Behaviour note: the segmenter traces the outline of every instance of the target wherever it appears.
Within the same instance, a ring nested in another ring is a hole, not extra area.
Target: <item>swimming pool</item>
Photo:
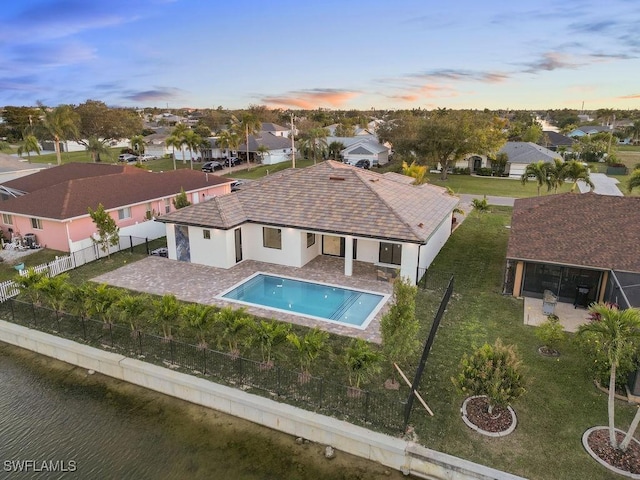
[[[218,296],[218,298],[247,305],[251,305],[338,323],[361,329],[364,329],[380,310],[390,295],[346,288],[333,285],[313,282],[293,278],[260,273],[256,273]]]

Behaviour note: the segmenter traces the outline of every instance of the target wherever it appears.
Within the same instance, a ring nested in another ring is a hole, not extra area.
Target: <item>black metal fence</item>
[[[267,365],[260,362],[146,333],[118,324],[111,324],[54,311],[48,308],[13,299],[0,304],[0,319],[59,336],[84,344],[212,380],[216,382],[245,390],[276,400],[354,423],[394,432],[402,431],[405,402],[397,393],[375,392],[357,389],[275,365]]]

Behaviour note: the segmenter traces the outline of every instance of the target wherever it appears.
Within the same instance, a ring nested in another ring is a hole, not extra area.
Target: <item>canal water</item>
[[[339,452],[334,460],[324,458],[324,446],[306,442],[299,445],[292,437],[254,424],[98,374],[91,374],[84,370],[0,342],[0,479],[196,479],[264,480],[313,479],[374,480],[407,478],[380,465]]]

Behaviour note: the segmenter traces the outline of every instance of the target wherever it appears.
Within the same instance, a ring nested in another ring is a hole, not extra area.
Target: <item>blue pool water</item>
[[[340,323],[359,328],[365,328],[382,306],[388,295],[348,289],[336,286],[305,281],[289,278],[258,273],[220,296],[223,299],[311,317]]]

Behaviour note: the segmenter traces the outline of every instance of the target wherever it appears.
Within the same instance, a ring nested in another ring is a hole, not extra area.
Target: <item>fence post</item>
[[[130,253],[133,253],[133,240],[131,235],[129,235],[130,243]]]
[[[174,365],[174,350],[173,341],[170,337],[169,341],[170,351],[170,359],[171,365]]]
[[[370,391],[366,390],[368,391],[365,391],[365,409],[364,407],[365,412],[364,421],[368,423],[369,413],[370,404],[369,400],[370,396]]]
[[[207,347],[203,348],[203,375],[206,375],[207,367],[207,354],[206,356]]]
[[[80,317],[83,329],[83,337],[86,342],[87,340],[86,327],[85,320],[83,316]]]
[[[323,399],[324,387],[323,389],[324,383],[324,377],[321,377],[320,379],[319,394],[319,408],[322,408],[323,403]]]
[[[145,244],[147,255],[150,255],[149,242],[148,237],[146,237],[145,240]]]
[[[110,338],[111,348],[114,348],[113,333],[112,329],[112,325],[110,322],[108,323],[109,327]]]
[[[32,307],[32,319],[35,327],[37,328],[37,323],[35,309],[35,305],[32,301],[31,305]]]
[[[142,343],[143,332],[139,331],[135,331],[137,332],[138,340],[139,351],[139,355],[144,355],[143,352],[143,341]]]
[[[9,300],[11,307],[11,313],[12,323],[16,323],[15,320],[14,304],[14,300],[15,299],[11,298]]]

